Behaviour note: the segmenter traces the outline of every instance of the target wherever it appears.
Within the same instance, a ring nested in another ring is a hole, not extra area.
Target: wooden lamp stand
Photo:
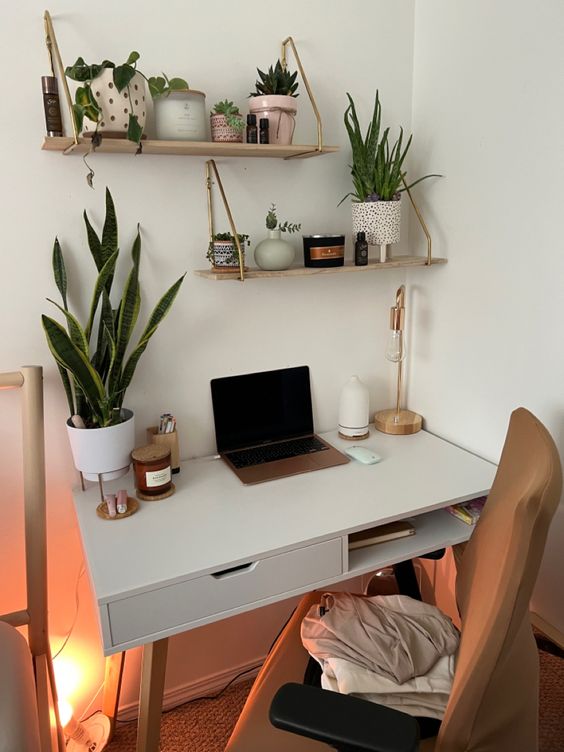
[[[414,412],[400,407],[402,380],[402,367],[405,356],[405,346],[403,333],[405,316],[405,288],[403,284],[396,292],[396,305],[390,309],[390,338],[386,354],[387,359],[398,364],[396,407],[379,411],[374,415],[374,424],[376,429],[387,434],[404,435],[414,434],[422,428],[422,416]]]

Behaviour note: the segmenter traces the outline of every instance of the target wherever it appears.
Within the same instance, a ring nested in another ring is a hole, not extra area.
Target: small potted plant
[[[259,78],[255,84],[255,91],[250,93],[250,101],[249,106],[250,112],[256,114],[257,120],[261,118],[267,118],[269,122],[269,142],[273,144],[288,145],[292,143],[297,109],[296,97],[300,96],[296,92],[298,87],[297,72],[292,73],[278,60],[273,68],[271,65],[266,73],[257,68]]]
[[[237,246],[234,238],[231,233],[215,233],[209,245],[208,251],[206,255],[215,271],[233,271],[239,269],[239,256]],[[239,243],[243,254],[243,264],[244,260],[245,248],[250,245],[249,235],[245,234],[238,234]]]
[[[282,233],[293,233],[301,230],[301,225],[288,222],[279,223],[276,214],[276,206],[272,204],[266,216],[265,224],[268,231],[268,237],[257,244],[254,253],[255,261],[258,267],[264,270],[277,271],[288,269],[293,263],[295,256],[295,249],[293,245],[281,237]]]
[[[134,375],[136,367],[151,338],[170,309],[184,278],[180,277],[163,295],[153,310],[136,344],[127,352],[137,320],[140,304],[139,270],[141,246],[139,228],[131,250],[132,265],[117,305],[113,294],[114,276],[119,255],[117,219],[111,193],[106,189],[106,216],[100,238],[84,212],[84,216],[89,248],[98,272],[92,295],[87,322],[83,325],[69,309],[67,295],[67,273],[59,241],[55,239],[53,251],[53,269],[55,282],[60,293],[62,306],[50,300],[64,317],[67,328],[51,317],[42,315],[42,323],[49,348],[56,361],[66,394],[70,413],[67,428],[75,465],[87,480],[110,480],[126,473],[135,443],[133,412],[123,407],[124,397]]]
[[[212,142],[226,142],[239,143],[243,141],[244,120],[238,108],[232,101],[224,100],[215,104],[210,116],[211,134]]]
[[[65,75],[69,78],[80,83],[75,92],[75,102],[73,106],[73,116],[79,133],[83,131],[87,134],[102,134],[108,137],[126,138],[140,145],[146,118],[146,93],[145,78],[137,68],[139,53],[133,50],[125,62],[116,66],[113,62],[106,60],[99,64],[86,64],[83,58],[79,57],[73,65],[66,68]]]
[[[354,190],[342,199],[352,196],[353,233],[355,238],[358,232],[365,231],[367,243],[385,248],[388,244],[400,242],[401,194],[406,188],[404,181],[406,174],[403,164],[412,141],[412,135],[403,147],[403,130],[400,126],[400,135],[391,148],[388,140],[390,128],[386,128],[381,134],[381,104],[377,90],[372,118],[364,138],[362,134],[354,102],[351,95],[347,93],[349,104],[344,115],[344,120],[351,144],[353,161],[351,169]],[[441,177],[437,175],[425,175],[406,187],[410,188],[430,177]]]
[[[205,98],[205,93],[190,88],[185,79],[177,77],[169,78],[164,72],[161,76],[148,78],[149,90],[154,101],[156,133],[158,139],[166,140],[207,141]]]

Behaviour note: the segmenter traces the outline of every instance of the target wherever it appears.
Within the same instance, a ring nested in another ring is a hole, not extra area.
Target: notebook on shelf
[[[409,536],[415,535],[416,531],[413,525],[407,519],[394,522],[382,525],[355,533],[349,535],[349,550],[353,550]]]
[[[462,521],[470,525],[474,525],[479,518],[485,504],[487,497],[482,497],[475,499],[448,507],[448,511]]]

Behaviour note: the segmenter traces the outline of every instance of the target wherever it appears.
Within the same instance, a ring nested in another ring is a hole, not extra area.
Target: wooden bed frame
[[[65,742],[58,713],[57,696],[48,631],[47,586],[47,551],[45,473],[43,392],[43,372],[41,366],[23,366],[20,371],[0,373],[0,389],[21,389],[22,399],[23,483],[25,528],[26,609],[0,615],[0,620],[14,627],[26,626],[35,679],[41,752],[65,752]],[[51,711],[56,719],[56,736],[51,721]]]

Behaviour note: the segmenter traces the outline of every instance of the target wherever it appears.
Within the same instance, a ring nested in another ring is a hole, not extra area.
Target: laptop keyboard
[[[300,456],[325,450],[329,448],[317,438],[313,437],[306,437],[262,446],[226,453],[226,455],[236,468],[240,469],[283,459]]]

